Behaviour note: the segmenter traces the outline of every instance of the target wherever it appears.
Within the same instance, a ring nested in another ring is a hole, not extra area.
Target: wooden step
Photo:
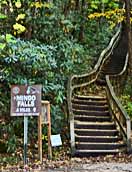
[[[86,110],[82,110],[72,109],[73,113],[76,115],[82,115],[95,116],[102,116],[100,117],[105,116],[109,116],[109,112],[107,111],[105,111],[101,112],[103,111],[98,111]]]
[[[72,99],[72,103],[75,104],[88,105],[102,106],[103,106],[107,105],[107,101],[105,100],[100,100],[102,101],[96,100],[97,101],[94,100],[90,101],[92,100],[87,100],[83,99],[85,100],[81,99],[83,100],[79,99],[74,99],[76,98]]]
[[[74,118],[76,120],[83,121],[96,122],[105,122],[113,120],[112,119],[110,115],[106,116],[107,115],[103,116],[97,116],[91,115],[93,116],[83,115],[75,115]]]
[[[82,121],[84,122],[80,121],[75,121],[74,127],[77,129],[96,129],[107,130],[116,129],[116,127],[114,123],[112,122],[90,122]]]
[[[113,154],[111,155],[117,154],[122,152],[126,152],[126,150],[124,147],[123,149],[119,149],[107,150],[108,149],[104,150],[76,150],[75,154],[74,155],[74,156],[79,157],[86,157],[93,156],[97,156],[102,155],[100,156],[105,155]]]
[[[74,98],[76,99],[83,100],[96,101],[106,101],[106,97],[104,96],[105,97],[101,96],[89,96],[79,95],[75,95]]]
[[[78,110],[87,110],[91,111],[89,110],[96,111],[108,111],[108,105],[103,106],[91,105],[87,105],[77,104],[73,104],[72,102],[72,108]]]
[[[82,136],[75,134],[75,141],[82,142],[98,142],[96,143],[103,142],[108,143],[117,142],[121,140],[122,138],[119,136],[84,136],[80,135]]]
[[[100,130],[96,129],[98,130],[94,129],[76,129],[75,127],[75,134],[81,135],[84,136],[114,136],[118,135],[119,132],[116,130]]]
[[[89,142],[91,143],[87,142],[78,142],[74,143],[76,144],[76,149],[78,150],[82,149],[80,150],[111,150],[115,149],[113,150],[123,148],[125,146],[126,146],[123,142],[119,143],[102,143],[94,142],[96,143],[92,142],[93,143]]]

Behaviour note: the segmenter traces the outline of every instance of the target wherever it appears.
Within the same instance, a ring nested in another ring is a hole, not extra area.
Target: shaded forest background
[[[61,0],[40,0],[36,1],[16,0],[1,0],[0,5],[0,74],[0,153],[4,152],[11,153],[15,152],[18,147],[22,145],[23,133],[23,118],[10,117],[10,89],[12,84],[42,84],[42,100],[50,100],[51,107],[52,134],[60,133],[63,137],[63,142],[69,139],[68,129],[69,131],[68,122],[67,104],[66,95],[68,77],[73,73],[78,74],[88,72],[93,68],[99,57],[102,50],[107,46],[110,39],[115,32],[119,23],[125,19],[125,11],[120,8],[121,5],[118,0]],[[129,75],[126,87],[121,99],[128,113],[132,116],[132,100],[131,77]],[[37,139],[37,119],[31,117],[29,122],[29,142],[33,145]],[[43,141],[47,141],[46,133],[47,133],[45,126],[43,129]],[[44,148],[47,149],[46,145]]]

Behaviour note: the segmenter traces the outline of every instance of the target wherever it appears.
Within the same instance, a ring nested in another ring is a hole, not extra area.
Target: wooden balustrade
[[[72,115],[71,112],[72,114],[71,105],[71,100],[72,96],[76,93],[79,88],[84,88],[89,86],[90,84],[95,82],[98,76],[100,70],[104,62],[104,60],[108,58],[114,47],[118,41],[120,36],[121,26],[121,24],[117,31],[115,35],[112,38],[109,44],[102,52],[97,63],[94,68],[91,72],[80,75],[73,75],[69,77],[67,92],[67,96],[68,104],[69,114]]]
[[[116,45],[119,40],[120,36],[121,28],[121,24],[117,31],[115,35],[112,38],[109,44],[102,52],[99,58],[97,63],[92,71],[81,75],[72,75],[69,80],[70,80],[69,82],[71,83],[71,87],[75,87],[74,88],[78,87],[82,87],[89,84],[90,83],[94,81],[97,76],[97,75],[99,71],[103,65],[104,61],[108,58],[109,58],[109,56],[112,52],[113,49]]]
[[[131,123],[130,118],[122,106],[120,102],[116,96],[111,83],[110,80],[110,78],[107,74],[106,79],[107,85],[106,87],[106,91],[108,99],[110,112],[111,114],[115,120],[118,127],[119,128],[122,135],[124,139],[127,144],[127,147],[128,151],[127,149],[128,153],[131,149]]]
[[[74,116],[72,112],[72,99],[75,94],[79,93],[81,94],[85,92],[85,90],[89,92],[91,84],[95,83],[95,82],[98,77],[100,71],[103,66],[104,61],[108,58],[113,49],[118,41],[120,36],[120,31],[121,27],[117,32],[111,40],[109,45],[108,46],[101,54],[98,61],[93,70],[89,73],[84,74],[80,75],[72,75],[70,78],[68,83],[67,94],[68,107],[69,111],[71,134],[71,146],[74,150],[75,143],[74,130]],[[131,147],[131,142],[130,138],[131,130],[131,124],[129,116],[127,114],[123,108],[116,95],[118,95],[122,92],[125,80],[126,80],[127,73],[128,55],[127,55],[125,64],[124,68],[120,74],[118,75],[106,76],[106,91],[108,98],[110,112],[115,120],[119,129],[120,129],[122,135],[127,144],[128,151],[130,151]],[[75,150],[71,151],[74,152],[74,151]]]

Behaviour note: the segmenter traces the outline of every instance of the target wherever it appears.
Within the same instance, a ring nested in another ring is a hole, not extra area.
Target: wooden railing
[[[107,48],[103,50],[100,56],[98,61],[93,70],[89,73],[84,74],[80,75],[72,75],[69,80],[68,84],[67,93],[67,98],[69,114],[70,123],[70,127],[71,143],[71,147],[73,155],[74,153],[75,147],[75,143],[74,126],[74,116],[72,110],[72,97],[78,92],[82,93],[81,92],[82,88],[90,88],[90,84],[93,84],[96,80],[98,76],[98,74],[105,60],[106,59],[107,59],[112,52],[112,51],[119,39],[121,31],[121,25],[118,29],[118,30],[111,40]]]
[[[124,82],[126,78],[127,70],[128,60],[128,56],[127,54],[126,61],[124,67],[124,68],[120,74],[111,76],[107,75],[106,78],[106,89],[107,97],[109,105],[109,108],[110,112],[114,119],[118,127],[123,138],[127,144],[127,151],[129,152],[131,149],[131,122],[130,118],[124,109],[119,100],[116,96],[117,95],[121,94],[124,84]]]
[[[102,66],[104,61],[108,58],[109,58],[109,56],[112,52],[113,49],[117,43],[120,37],[121,27],[121,25],[120,25],[117,32],[116,33],[112,38],[109,44],[102,52],[97,63],[92,71],[81,75],[72,75],[70,78],[71,86],[75,87],[73,88],[82,87],[89,84],[90,81],[95,80],[95,77],[97,77],[97,74],[100,69]]]
[[[91,72],[80,75],[74,75],[70,76],[68,83],[67,96],[69,112],[70,115],[72,113],[71,108],[71,100],[72,96],[76,91],[80,89],[81,92],[81,88],[85,87],[89,85],[95,81],[97,79],[99,71],[103,64],[105,60],[106,59],[107,59],[112,52],[112,51],[119,39],[120,38],[121,26],[119,26],[118,30],[114,36],[112,38],[107,48],[103,50],[101,54],[97,63],[94,68]]]

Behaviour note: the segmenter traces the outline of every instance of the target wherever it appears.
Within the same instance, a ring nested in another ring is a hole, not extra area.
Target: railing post
[[[71,152],[73,156],[75,152],[75,140],[74,125],[74,117],[72,111],[72,103],[71,105],[72,99],[71,101],[72,97],[73,88],[72,85],[72,76],[70,76],[68,84],[67,92],[68,90],[67,95],[68,104],[69,116],[70,127],[70,131],[71,145]]]
[[[48,158],[51,159],[52,159],[52,152],[51,139],[50,141],[51,137],[51,124],[50,111],[50,104],[48,101],[47,108],[48,122]]]
[[[39,155],[39,159],[41,163],[43,162],[42,151],[42,115],[41,113],[38,117],[38,149]]]
[[[131,123],[130,119],[127,119],[126,123],[127,127],[127,152],[129,153],[131,150]]]
[[[70,130],[71,144],[71,152],[73,156],[75,152],[75,139],[74,126],[74,118],[72,114],[72,118],[70,120]]]

